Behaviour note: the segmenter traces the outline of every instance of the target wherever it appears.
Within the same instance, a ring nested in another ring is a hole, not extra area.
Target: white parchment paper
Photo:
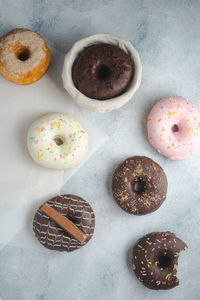
[[[80,114],[79,110],[70,97],[62,87],[61,80],[61,73],[64,56],[54,50],[52,57],[52,62],[47,74],[39,81],[30,86],[22,86],[16,85],[0,77],[0,130],[1,134],[0,153],[0,188],[1,192],[0,201],[0,250],[7,244],[26,246],[31,246],[31,241],[35,245],[34,237],[31,232],[32,217],[34,212],[41,203],[58,194],[63,183],[67,181],[84,163],[84,162],[78,167],[68,171],[59,171],[42,168],[32,161],[27,151],[26,142],[27,129],[34,119],[47,112],[57,112],[68,113],[78,118]],[[90,124],[81,119],[81,123],[88,132],[90,141],[89,152],[86,158],[87,160],[94,152],[105,140],[105,135],[100,131]],[[20,235],[20,232],[26,232],[27,235]],[[15,237],[22,236],[19,238]]]

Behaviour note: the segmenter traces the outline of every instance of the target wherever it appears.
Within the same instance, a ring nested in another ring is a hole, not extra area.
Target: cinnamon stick
[[[43,212],[58,224],[63,230],[67,232],[72,236],[78,241],[82,244],[83,243],[84,243],[87,238],[87,235],[83,232],[72,222],[66,217],[62,216],[59,212],[46,203],[41,208],[42,212]]]

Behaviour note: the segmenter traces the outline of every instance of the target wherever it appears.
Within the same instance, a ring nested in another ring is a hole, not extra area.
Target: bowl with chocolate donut
[[[96,34],[80,40],[74,44],[70,51],[66,54],[62,73],[63,85],[67,91],[78,104],[92,111],[99,112],[108,112],[119,108],[131,100],[136,91],[139,87],[141,82],[142,68],[140,58],[138,53],[131,43],[119,37],[109,34]]]

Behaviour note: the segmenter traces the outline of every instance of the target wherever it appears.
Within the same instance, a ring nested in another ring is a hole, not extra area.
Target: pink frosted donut
[[[180,97],[171,97],[162,99],[155,104],[150,113],[148,117],[147,125],[148,135],[149,140],[153,147],[160,153],[168,158],[172,160],[181,160],[186,158],[190,156],[195,149],[199,146],[200,142],[200,114],[198,110],[192,103],[185,99]]]

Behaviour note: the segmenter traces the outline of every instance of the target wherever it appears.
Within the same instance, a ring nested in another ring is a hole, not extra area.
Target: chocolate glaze
[[[181,251],[185,250],[187,246],[183,241],[175,236],[175,234],[168,232],[154,232],[149,234],[148,234],[139,240],[133,249],[133,269],[138,279],[147,287],[151,289],[170,289],[178,285],[179,281],[177,277],[177,273],[178,259]]]
[[[165,199],[167,191],[167,179],[165,174],[162,168],[155,162],[151,159],[146,157],[140,156],[135,156],[127,159],[116,169],[113,175],[112,181],[112,185],[113,195],[115,199],[122,209],[129,213],[132,213],[136,215],[141,215],[150,213],[158,209]]]
[[[88,235],[88,237],[85,242],[81,244],[75,239],[66,232],[58,225],[44,213],[40,209],[43,205],[38,209],[34,217],[33,224],[33,230],[37,238],[41,244],[47,248],[54,250],[65,251],[71,252],[83,246],[90,240],[93,235],[95,224],[95,216],[93,211],[91,207],[85,200],[80,197],[73,195],[61,195],[53,198],[47,202],[50,206],[57,210],[60,214],[67,217],[82,231]]]
[[[118,47],[114,45],[108,44],[103,43],[103,44],[94,45],[87,48],[82,52],[75,62],[73,68],[72,73],[72,77],[75,84],[78,89],[85,95],[90,98],[98,99],[103,100],[109,99],[115,97],[124,92],[128,85],[133,75],[133,64],[130,58],[123,50]]]

